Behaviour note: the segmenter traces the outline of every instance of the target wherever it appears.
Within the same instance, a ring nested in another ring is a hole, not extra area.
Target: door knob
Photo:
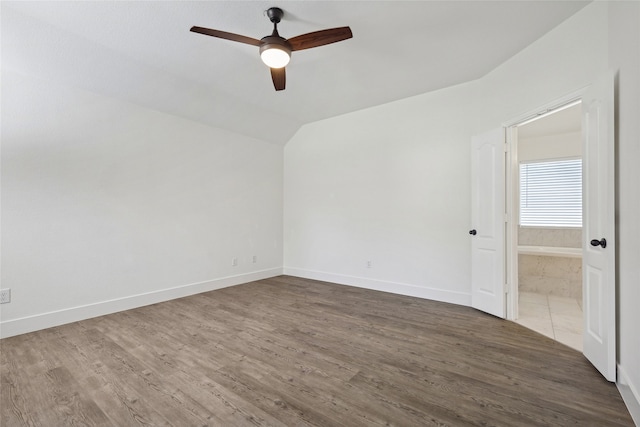
[[[478,232],[474,229],[473,229],[469,231],[469,234],[472,235],[476,235],[477,233]]]
[[[590,241],[590,244],[595,247],[600,246],[604,249],[607,245],[606,239],[604,238],[600,239],[602,240],[598,240],[594,239]]]

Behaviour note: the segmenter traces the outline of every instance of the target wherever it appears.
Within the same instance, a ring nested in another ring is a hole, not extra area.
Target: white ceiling
[[[2,67],[134,103],[157,110],[280,144],[285,144],[301,125],[480,78],[585,6],[587,1],[221,1],[199,2],[184,1],[22,2],[2,1]],[[279,92],[274,91],[268,69],[260,60],[256,47],[191,33],[189,29],[194,25],[260,38],[271,33],[272,25],[262,11],[272,6],[282,7],[286,14],[279,27],[280,34],[287,38],[322,29],[349,25],[354,33],[353,39],[313,49],[295,52],[287,69],[287,89]]]

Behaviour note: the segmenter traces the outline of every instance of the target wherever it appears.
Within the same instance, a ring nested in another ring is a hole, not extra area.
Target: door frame
[[[581,101],[588,89],[586,87],[554,100],[502,123],[506,130],[506,144],[507,148],[505,176],[505,201],[507,224],[505,232],[505,266],[506,270],[505,274],[506,282],[505,288],[507,292],[506,305],[506,319],[513,321],[518,319],[518,227],[519,197],[519,169],[517,147],[517,127],[524,124],[551,114],[576,102]]]

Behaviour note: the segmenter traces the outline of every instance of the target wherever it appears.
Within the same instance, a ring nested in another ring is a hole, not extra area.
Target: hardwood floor
[[[62,426],[79,425],[118,426],[242,426],[246,425],[293,426],[367,426],[388,425],[411,426],[525,426],[630,426],[634,425],[615,386],[605,381],[580,353],[512,322],[501,320],[470,308],[310,280],[281,276],[1,340],[1,426]]]

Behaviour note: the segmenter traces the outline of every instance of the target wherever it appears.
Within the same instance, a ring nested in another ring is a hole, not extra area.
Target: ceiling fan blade
[[[259,40],[249,37],[227,32],[218,30],[205,28],[196,26],[194,26],[189,30],[192,32],[198,33],[210,36],[229,40],[247,44],[256,46],[260,46],[262,42]]]
[[[275,90],[278,91],[285,89],[286,77],[285,67],[280,68],[271,68],[271,74]]]
[[[352,38],[352,33],[350,27],[340,27],[338,28],[326,29],[297,36],[287,40],[292,47],[292,51],[296,51],[311,48],[317,47],[333,43]]]

